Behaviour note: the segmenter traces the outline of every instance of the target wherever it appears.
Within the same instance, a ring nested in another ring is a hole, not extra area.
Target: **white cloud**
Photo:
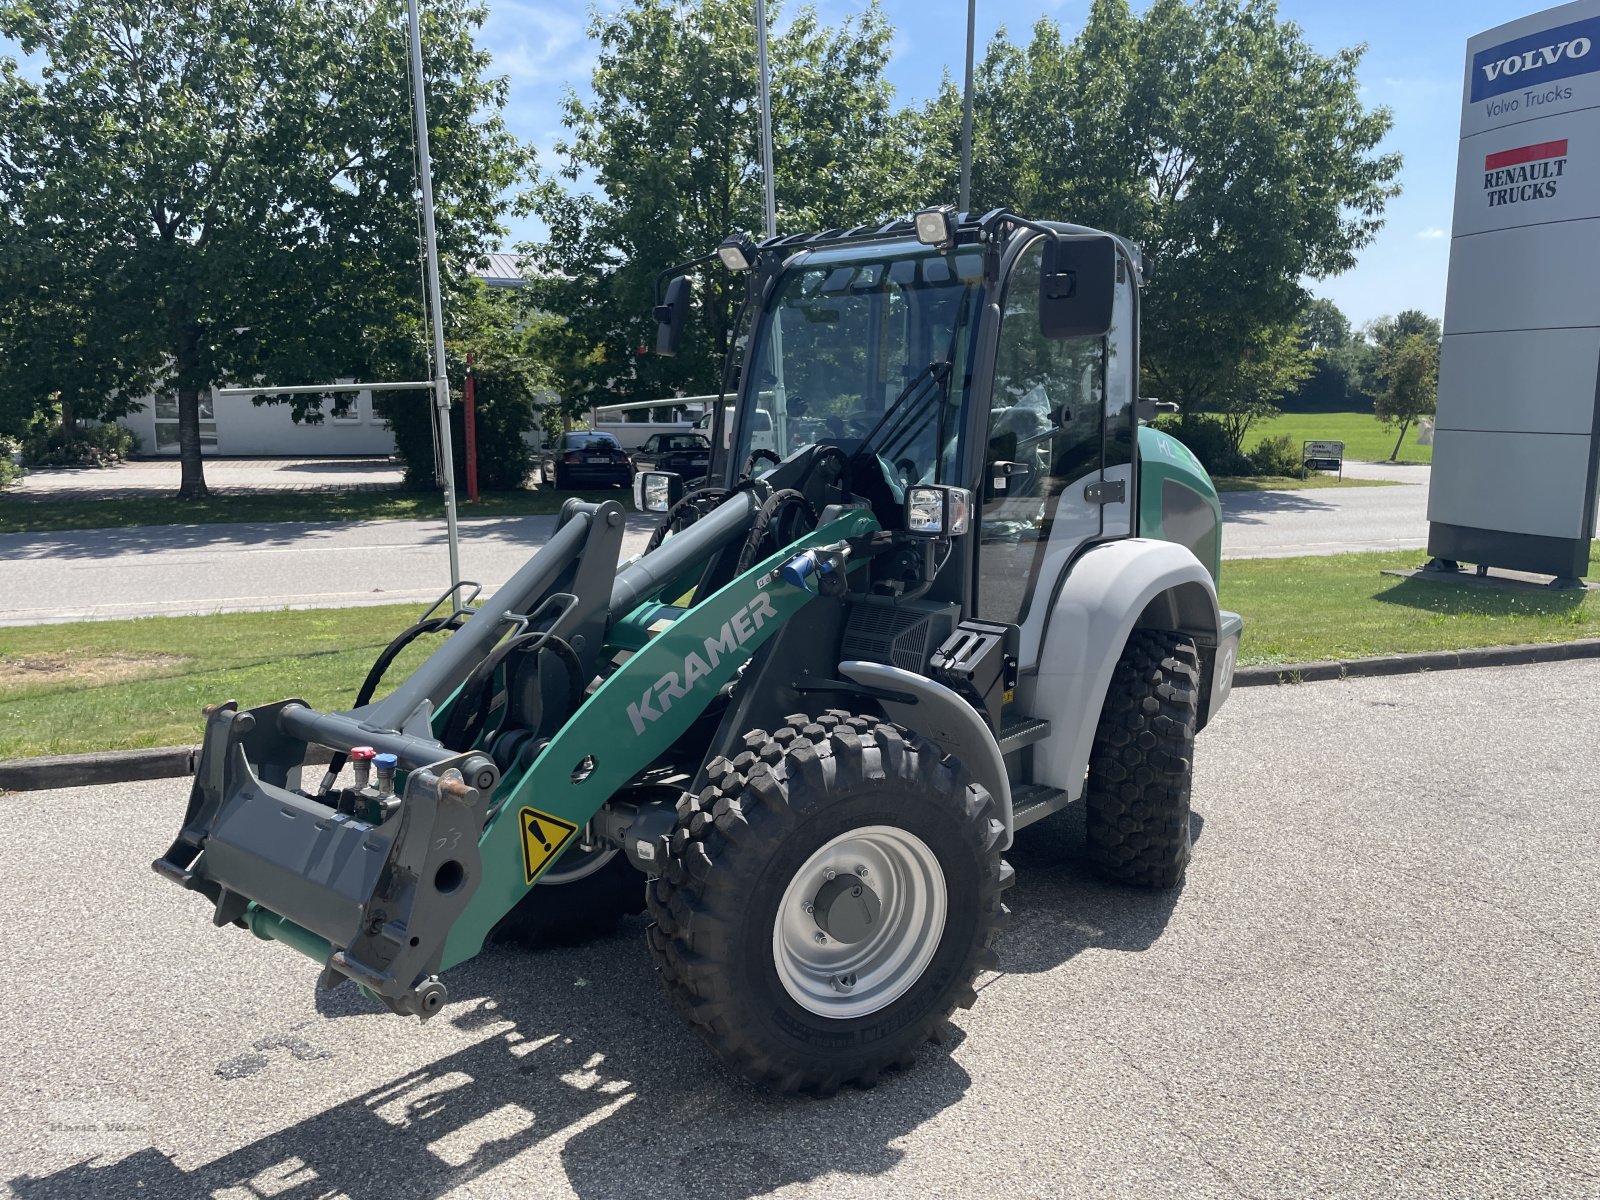
[[[1425,240],[1438,240],[1446,237],[1446,230],[1436,227],[1429,227],[1420,231],[1415,235],[1418,239]]]

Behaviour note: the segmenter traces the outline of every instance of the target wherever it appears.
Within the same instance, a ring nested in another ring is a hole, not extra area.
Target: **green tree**
[[[1411,335],[1421,336],[1435,346],[1439,345],[1442,339],[1442,325],[1440,320],[1417,309],[1406,309],[1393,316],[1383,316],[1368,322],[1363,331],[1364,335],[1372,344],[1381,349],[1387,348]]]
[[[1349,345],[1353,337],[1353,330],[1349,320],[1333,301],[1324,297],[1313,297],[1307,301],[1302,317],[1305,339],[1311,349],[1325,351],[1338,351]]]
[[[597,397],[643,399],[672,393],[716,390],[719,363],[732,341],[735,306],[746,280],[716,269],[698,274],[699,302],[682,354],[668,360],[643,353],[655,337],[650,315],[659,271],[708,251],[731,232],[759,230],[764,225],[753,13],[742,0],[632,0],[615,12],[595,12],[589,31],[599,47],[591,103],[569,93],[562,118],[569,135],[556,148],[561,168],[530,193],[529,208],[549,226],[546,240],[527,249],[541,306],[565,319],[540,342],[561,373],[564,401],[575,414]],[[859,223],[908,210],[914,181],[912,145],[921,129],[913,117],[894,111],[892,90],[884,78],[892,33],[875,3],[836,27],[822,26],[808,7],[771,44],[778,227],[788,231]],[[600,194],[571,189],[591,179]]]
[[[1156,0],[1140,15],[1124,0],[1093,0],[1082,32],[1065,45],[1053,20],[1039,22],[1025,51],[998,35],[984,57],[975,92],[974,209],[1006,204],[1035,216],[1063,218],[1116,231],[1140,243],[1156,264],[1144,296],[1143,359],[1153,389],[1194,415],[1227,401],[1238,369],[1265,333],[1295,324],[1307,300],[1301,281],[1346,271],[1380,228],[1400,159],[1375,149],[1392,124],[1388,110],[1364,108],[1357,77],[1361,48],[1320,55],[1268,0]],[[924,110],[926,141],[939,154],[957,107],[941,93]]]
[[[1299,326],[1287,325],[1260,330],[1221,386],[1211,406],[1216,419],[1225,432],[1228,448],[1235,456],[1243,454],[1243,443],[1252,426],[1279,414],[1278,401],[1299,387],[1312,372],[1314,358],[1305,346],[1303,330]]]
[[[127,353],[100,358],[117,378],[92,389],[102,397],[128,394],[138,373],[160,368],[160,386],[178,397],[181,498],[205,496],[199,429],[200,395],[220,381],[296,383],[417,367],[423,355],[407,41],[400,0],[212,0],[175,6],[148,0],[0,0],[0,31],[43,59],[42,82],[25,85],[8,64],[5,88],[21,101],[0,117],[6,237],[21,241],[6,257],[31,263],[21,280],[39,296],[37,280],[67,263],[97,282],[87,299],[70,291],[57,296],[82,316],[71,327],[105,331]],[[431,0],[423,32],[441,253],[459,265],[499,236],[504,193],[526,168],[526,154],[501,122],[505,81],[486,77],[489,57],[473,43],[485,9],[473,0]],[[73,371],[74,353],[62,348],[46,361],[64,377]],[[316,406],[314,400],[295,404],[297,416]]]
[[[1379,350],[1378,382],[1379,390],[1375,398],[1376,417],[1390,428],[1400,427],[1396,443],[1390,461],[1396,461],[1408,427],[1417,419],[1433,415],[1436,410],[1439,352],[1437,341],[1424,332],[1413,332],[1393,339]]]
[[[523,486],[534,463],[534,449],[523,436],[542,422],[541,407],[549,397],[553,379],[551,369],[532,347],[550,317],[531,312],[524,292],[490,287],[472,280],[459,289],[446,313],[446,360],[453,401],[451,412],[455,474],[459,486],[466,480],[464,386],[469,366],[474,376],[478,481],[484,490],[513,490]],[[394,430],[398,454],[405,464],[407,482],[415,487],[435,484],[435,456],[432,405],[419,396],[382,395],[376,406]]]

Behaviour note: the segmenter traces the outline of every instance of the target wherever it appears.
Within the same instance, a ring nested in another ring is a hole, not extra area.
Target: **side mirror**
[[[681,476],[672,472],[645,471],[635,475],[633,483],[635,509],[642,513],[650,512],[667,513],[684,495],[686,490]]]
[[[654,307],[653,314],[658,324],[655,353],[662,356],[674,356],[678,353],[691,302],[691,285],[688,276],[676,276],[667,285],[665,302]]]
[[[1104,337],[1111,328],[1115,295],[1117,248],[1113,237],[1103,234],[1080,234],[1046,238],[1043,247],[1039,311],[1041,335],[1046,338]]]

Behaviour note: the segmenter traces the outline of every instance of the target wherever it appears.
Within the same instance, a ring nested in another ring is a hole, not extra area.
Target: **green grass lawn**
[[[1270,665],[1494,645],[1567,641],[1600,635],[1600,592],[1572,593],[1493,590],[1382,575],[1382,570],[1419,567],[1427,558],[1421,550],[1287,559],[1227,560],[1223,562],[1220,595],[1222,605],[1240,613],[1246,622],[1240,665]],[[1600,574],[1600,543],[1594,545],[1591,575]]]
[[[1297,445],[1304,440],[1339,440],[1345,443],[1346,461],[1388,461],[1398,435],[1369,414],[1345,413],[1288,413],[1253,425],[1246,437],[1243,448],[1247,455],[1262,439],[1288,434]],[[1403,463],[1431,463],[1432,447],[1415,445],[1416,431],[1414,426],[1408,430],[1397,461]]]
[[[180,501],[165,493],[139,498],[83,501],[34,500],[0,494],[0,533],[33,533],[101,528],[218,523],[299,521],[303,522],[443,518],[443,495],[436,491],[389,491],[385,492],[300,492],[218,495],[199,502]],[[555,514],[569,496],[594,501],[613,498],[628,505],[629,493],[623,489],[570,492],[542,489],[480,494],[478,503],[459,500],[458,517]]]
[[[1319,473],[1302,479],[1294,476],[1215,476],[1212,481],[1218,492],[1252,492],[1274,490],[1310,490],[1328,488],[1397,486],[1396,481],[1346,478],[1342,480],[1335,475]]]
[[[419,614],[416,606],[406,605],[0,628],[0,759],[105,749],[192,744],[200,738],[202,706],[231,698],[247,707],[295,696],[321,708],[347,708],[377,652]],[[1223,566],[1221,603],[1245,616],[1241,664],[1276,664],[1488,645],[1562,641],[1600,635],[1600,594],[1507,593],[1383,576],[1382,569],[1420,565],[1426,555],[1412,552],[1228,561]],[[399,679],[430,647],[426,638],[397,663],[392,678]]]
[[[378,651],[420,615],[419,606],[404,605],[79,623],[0,629],[0,759],[104,749],[190,744],[199,740],[204,705],[237,698],[245,707],[297,696],[317,707],[348,708]],[[419,639],[393,668],[399,680],[436,638]]]

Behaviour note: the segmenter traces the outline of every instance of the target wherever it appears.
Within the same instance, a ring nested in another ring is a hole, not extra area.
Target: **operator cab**
[[[802,485],[817,508],[850,494],[869,501],[885,528],[899,528],[906,488],[928,483],[968,488],[976,500],[975,534],[943,563],[931,598],[956,602],[981,619],[1019,627],[1024,662],[1037,655],[1045,608],[1072,558],[1090,543],[1135,533],[1139,252],[1124,241],[1075,226],[1033,223],[1000,213],[956,225],[947,243],[925,245],[905,226],[812,239],[797,247],[769,241],[752,265],[740,390],[718,464],[728,480],[771,472],[778,486]],[[810,464],[820,455],[829,464],[848,462],[848,477],[827,489]],[[776,471],[775,457],[797,468]]]

